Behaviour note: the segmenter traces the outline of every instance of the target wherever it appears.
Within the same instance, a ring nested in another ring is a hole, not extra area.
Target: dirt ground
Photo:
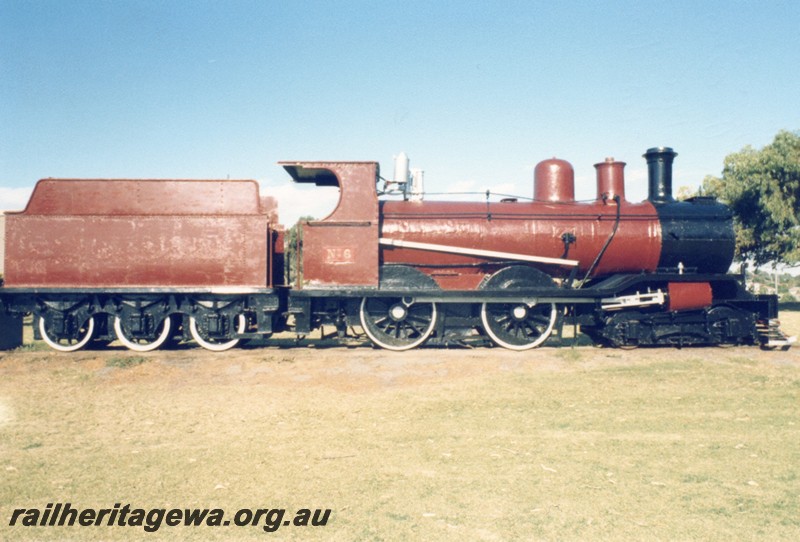
[[[299,347],[242,348],[221,354],[190,347],[141,355],[119,348],[61,354],[32,345],[0,356],[0,539],[95,540],[142,539],[144,532],[132,527],[61,528],[8,526],[12,510],[61,502],[102,509],[121,502],[143,507],[221,507],[228,515],[241,508],[332,509],[331,521],[325,527],[284,527],[270,534],[255,525],[233,531],[215,527],[162,527],[147,537],[190,539],[434,540],[588,539],[710,539],[738,536],[745,527],[752,538],[789,540],[800,534],[797,512],[800,484],[800,347],[787,352],[742,348],[641,349],[630,351],[589,347],[538,349],[524,354],[495,348],[421,349],[397,354],[362,346],[342,347],[314,341]]]

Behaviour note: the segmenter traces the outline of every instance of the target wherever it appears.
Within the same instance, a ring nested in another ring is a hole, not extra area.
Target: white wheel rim
[[[92,338],[94,330],[94,322],[93,317],[89,317],[88,321],[88,328],[84,337],[77,343],[69,345],[64,345],[49,337],[46,330],[45,319],[41,317],[39,319],[39,331],[42,338],[52,349],[63,352],[74,352],[84,347]]]
[[[160,335],[153,341],[149,343],[139,343],[127,337],[123,328],[121,318],[115,317],[114,327],[117,339],[125,346],[131,350],[139,352],[146,352],[154,350],[160,347],[169,338],[171,329],[171,317],[166,317],[163,321],[163,329]]]
[[[413,342],[402,345],[394,345],[386,343],[370,331],[370,327],[366,324],[368,315],[366,313],[365,308],[368,298],[362,298],[360,309],[360,320],[362,328],[370,340],[375,344],[382,348],[393,351],[403,351],[412,349],[424,343],[430,336],[434,330],[437,319],[437,308],[435,303],[431,303],[432,308],[431,321],[425,331]]]
[[[487,308],[487,303],[483,303],[481,309],[481,318],[484,329],[493,342],[507,349],[518,351],[522,351],[534,348],[542,344],[551,334],[557,318],[557,308],[555,304],[551,304],[551,309],[549,323],[544,332],[535,340],[529,343],[518,345],[510,343],[500,338],[492,329],[489,323]]]
[[[234,347],[239,343],[240,339],[237,338],[223,343],[212,342],[202,337],[198,329],[196,320],[194,317],[190,317],[190,333],[192,337],[199,345],[208,350],[218,352],[224,351]],[[246,320],[244,314],[239,314],[237,318],[237,333],[244,333],[246,326]]]

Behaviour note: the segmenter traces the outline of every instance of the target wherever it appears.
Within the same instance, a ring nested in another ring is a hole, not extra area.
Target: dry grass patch
[[[216,355],[194,349],[143,355],[117,350],[66,355],[23,350],[0,357],[0,539],[115,540],[146,538],[141,528],[8,528],[11,509],[67,501],[82,507],[110,507],[119,501],[141,507],[220,507],[230,514],[243,507],[332,508],[328,526],[315,528],[283,527],[269,536],[258,527],[163,527],[146,539],[191,539],[440,540],[796,539],[800,533],[800,401],[800,351],[764,352],[754,348],[621,351],[584,347],[519,353],[498,350],[428,350],[395,354],[364,348],[259,349]]]

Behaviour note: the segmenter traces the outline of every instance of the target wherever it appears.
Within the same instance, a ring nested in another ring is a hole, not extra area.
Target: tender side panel
[[[23,287],[235,286],[261,287],[268,286],[267,260],[267,221],[260,217],[189,217],[163,216],[159,217],[37,216],[8,216],[6,286]]]
[[[269,268],[268,241],[275,213],[274,208],[263,208],[256,183],[248,181],[190,181],[41,180],[26,211],[7,215],[5,284],[12,287],[263,287],[272,285],[272,274]]]

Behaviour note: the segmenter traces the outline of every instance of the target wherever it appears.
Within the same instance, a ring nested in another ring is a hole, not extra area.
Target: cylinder
[[[700,283],[689,282],[683,283],[670,282],[668,285],[668,310],[672,311],[695,310],[704,308],[710,306],[713,300],[713,294],[711,284],[706,282]]]
[[[649,150],[642,156],[646,158],[648,166],[648,175],[649,193],[648,200],[655,203],[673,202],[672,189],[672,164],[676,154],[671,147],[658,147],[648,149]]]
[[[540,162],[535,168],[534,173],[534,200],[548,202],[574,202],[574,171],[572,166],[569,162],[555,158]]]
[[[597,171],[597,200],[609,203],[613,201],[615,196],[619,196],[620,201],[625,201],[624,184],[624,172],[625,162],[616,161],[611,156],[603,162],[594,165]]]

